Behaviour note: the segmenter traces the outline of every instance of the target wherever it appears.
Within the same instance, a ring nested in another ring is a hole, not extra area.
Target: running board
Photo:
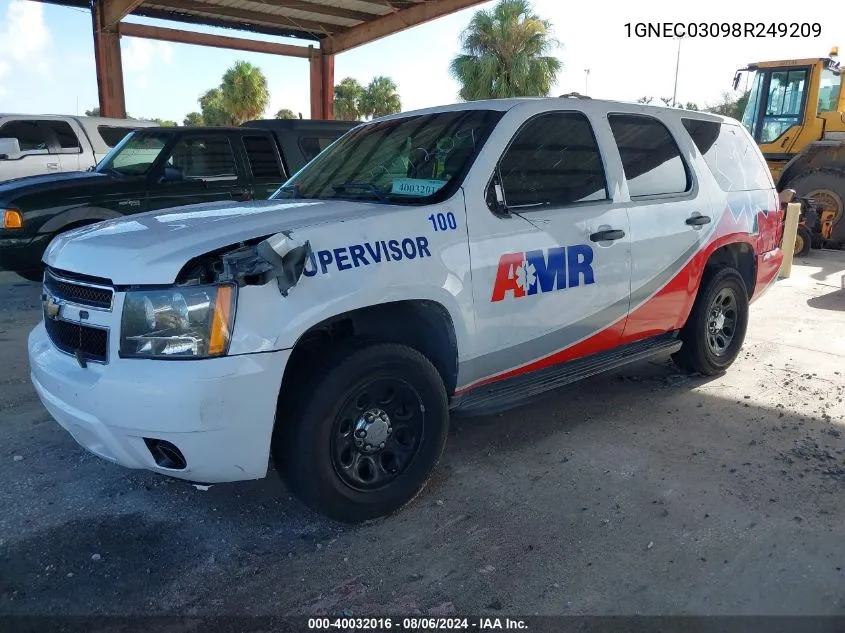
[[[595,354],[585,357],[474,388],[452,401],[452,410],[460,413],[485,414],[501,411],[521,405],[545,393],[592,376],[616,369],[625,365],[658,355],[677,351],[683,345],[677,337],[676,332],[636,342],[608,351]]]

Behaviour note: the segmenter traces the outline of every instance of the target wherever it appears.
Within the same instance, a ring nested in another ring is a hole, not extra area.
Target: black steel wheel
[[[729,285],[720,289],[714,298],[708,310],[706,341],[711,353],[720,357],[726,354],[736,332],[738,314],[737,299],[733,289]]]
[[[383,377],[360,386],[344,403],[334,421],[331,442],[332,464],[338,476],[353,489],[364,491],[376,490],[388,485],[405,471],[416,455],[424,435],[425,418],[423,401],[412,385],[398,377]]]
[[[748,318],[748,296],[744,281],[736,270],[729,268],[707,272],[702,282],[690,315],[680,335],[683,344],[680,350],[673,355],[676,364],[683,369],[705,375],[715,375],[723,372],[734,362],[744,341]]]
[[[322,366],[291,380],[296,381],[283,390],[286,395],[277,415],[272,447],[275,465],[291,491],[304,503],[319,512],[339,521],[358,522],[390,514],[411,501],[422,490],[441,455],[448,431],[448,400],[442,378],[429,360],[415,350],[399,344],[379,344],[349,346],[330,355]]]

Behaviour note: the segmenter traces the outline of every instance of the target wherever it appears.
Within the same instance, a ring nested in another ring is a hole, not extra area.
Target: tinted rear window
[[[102,139],[103,139],[107,146],[112,147],[116,146],[132,129],[128,127],[106,126],[100,125],[97,129]]]
[[[680,194],[689,190],[691,183],[686,167],[676,143],[669,131],[660,121],[652,117],[640,115],[610,114],[608,119],[619,150],[631,197]]]
[[[716,122],[691,119],[682,119],[683,123],[721,188],[725,191],[737,191],[763,189],[770,189],[772,185],[770,175],[756,148],[740,126],[723,124]]]
[[[281,180],[282,176],[281,170],[274,147],[270,139],[264,136],[243,136],[243,142],[254,178],[270,178]]]

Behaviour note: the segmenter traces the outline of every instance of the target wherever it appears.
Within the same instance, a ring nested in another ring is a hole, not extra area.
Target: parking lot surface
[[[29,383],[25,336],[39,318],[39,287],[0,272],[0,614],[136,614],[158,612],[192,615],[576,614],[845,614],[845,289],[845,252],[812,252],[754,306],[742,356],[726,375],[713,379],[681,375],[666,358],[639,364],[565,388],[534,404],[498,416],[454,420],[444,456],[431,483],[414,503],[395,516],[354,527],[338,525],[310,512],[290,498],[272,471],[266,480],[198,489],[190,484],[112,465],[85,452],[45,412]]]

